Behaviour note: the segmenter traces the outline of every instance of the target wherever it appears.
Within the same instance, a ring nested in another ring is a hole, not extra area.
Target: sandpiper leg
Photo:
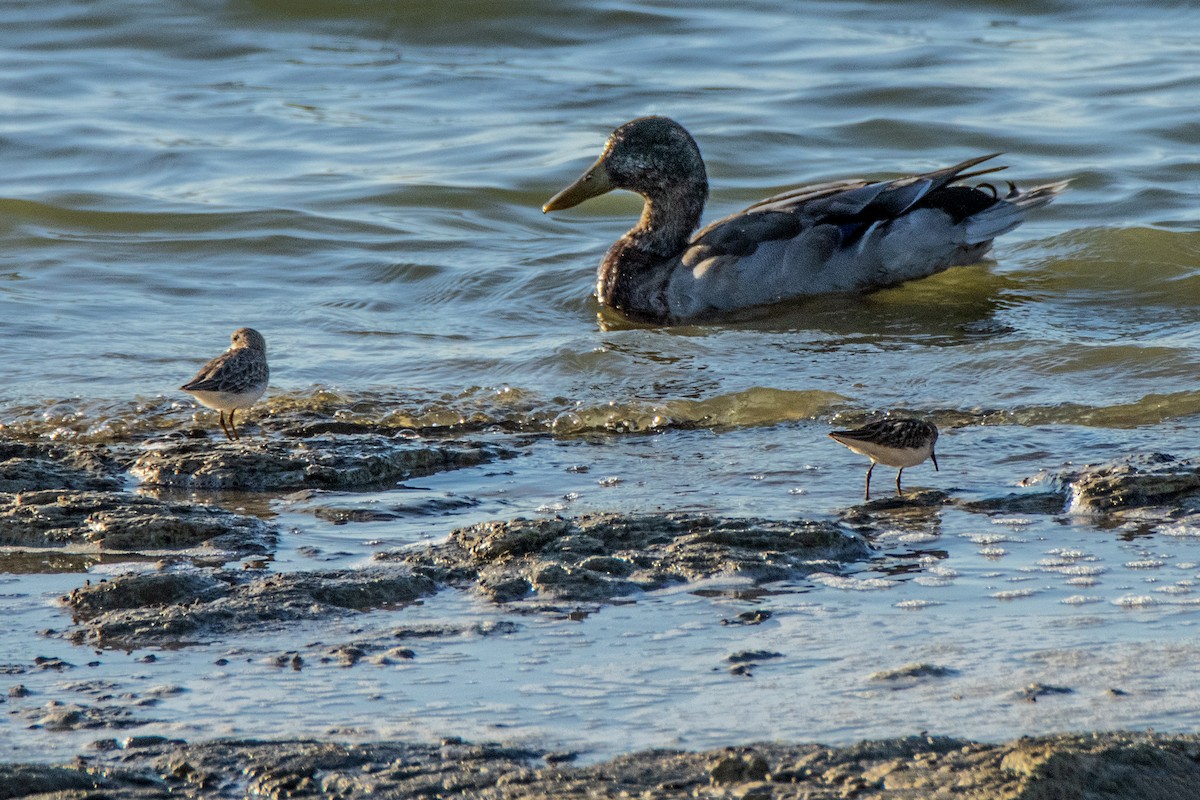
[[[219,411],[219,418],[221,426],[227,437],[231,441],[233,440],[233,436],[231,435],[227,426],[226,427],[225,415],[225,411]]]
[[[872,461],[871,465],[870,465],[866,474],[866,488],[864,500],[869,502],[870,496],[870,482],[873,469],[875,465],[875,461]]]
[[[232,439],[236,440],[240,440],[240,437],[237,431],[236,426],[234,420],[236,409],[231,409],[229,413],[229,423],[233,433]]]
[[[902,495],[903,491],[901,487],[901,477],[903,468],[899,468],[896,479],[896,486],[898,494]]]

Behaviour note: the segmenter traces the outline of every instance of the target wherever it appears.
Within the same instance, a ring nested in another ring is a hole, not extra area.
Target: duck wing
[[[903,214],[932,192],[956,181],[1006,169],[1003,165],[967,174],[965,170],[1001,155],[995,153],[970,159],[954,166],[928,173],[886,181],[870,181],[863,179],[851,179],[802,185],[764,199],[707,226],[693,237],[691,245],[701,244],[704,237],[722,227],[741,218],[767,212],[800,213],[816,217],[879,219]]]
[[[1027,211],[1050,202],[1066,184],[1051,184],[1020,193],[1015,187],[1003,198],[988,183],[980,187],[957,185],[957,181],[997,171],[1003,167],[967,171],[999,154],[989,154],[929,173],[887,181],[846,180],[797,187],[758,202],[699,231],[685,249],[665,291],[669,306],[676,317],[696,316],[816,294],[869,290],[933,274],[954,265],[973,263],[985,254],[993,238],[1019,225]]]

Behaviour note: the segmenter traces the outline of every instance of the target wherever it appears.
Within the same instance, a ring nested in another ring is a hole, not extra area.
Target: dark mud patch
[[[574,519],[522,519],[484,523],[453,531],[447,540],[420,551],[396,551],[377,555],[380,560],[400,560],[446,583],[472,584],[496,602],[518,601],[534,593],[542,599],[601,602],[632,593],[720,575],[762,582],[789,579],[831,569],[836,563],[865,558],[871,551],[863,538],[834,523],[807,521],[790,523],[756,519],[727,519],[676,513],[626,515],[609,513],[582,516]]]
[[[431,623],[399,627],[392,631],[391,638],[397,640],[417,640],[435,638],[462,637],[482,637],[514,634],[523,628],[520,624],[509,620],[490,620],[466,624],[437,624]]]
[[[130,471],[147,485],[202,490],[278,491],[311,488],[347,490],[386,486],[412,477],[475,466],[515,454],[500,446],[471,442],[437,442],[359,434],[336,437],[322,437],[300,440],[263,440],[234,442],[170,441],[140,454]]]
[[[759,663],[773,659],[782,658],[783,654],[778,652],[757,650],[755,651],[741,651],[729,655],[726,659],[729,663],[737,664],[754,663]]]
[[[224,636],[297,621],[318,619],[354,612],[408,605],[437,590],[434,582],[403,567],[279,574],[260,576],[230,570],[129,574],[76,589],[63,599],[81,626],[70,634],[73,641],[103,648],[135,648],[149,646],[171,646],[212,641]]]
[[[336,525],[346,524],[380,522],[413,517],[431,517],[448,516],[479,504],[474,498],[447,493],[432,493],[406,486],[398,486],[399,490],[385,502],[376,502],[366,505],[361,502],[323,490],[307,489],[292,493],[282,498],[290,510],[308,513]]]
[[[271,661],[277,667],[289,667],[294,671],[300,671],[309,664],[336,664],[344,669],[365,663],[375,666],[392,666],[412,661],[417,658],[417,651],[412,648],[383,643],[378,640],[371,639],[336,645],[327,645],[315,643],[299,651],[290,651],[274,657]]]
[[[729,664],[728,670],[731,675],[746,677],[752,677],[754,670],[763,663],[784,657],[782,653],[762,650],[755,650],[751,651],[740,651],[729,655],[725,660]]]
[[[939,533],[943,510],[952,500],[947,493],[937,490],[918,490],[900,495],[884,496],[846,508],[839,515],[842,522],[850,529],[864,536],[869,542],[882,532],[899,530],[906,532]]]
[[[38,549],[20,550],[8,549],[0,553],[0,573],[13,575],[52,574],[75,574],[86,573],[96,564],[108,562],[126,563],[143,559],[124,553],[106,554],[98,552],[86,553],[67,552],[56,548],[49,549],[39,548]],[[146,555],[145,560],[159,557]]]
[[[166,502],[125,492],[41,490],[12,494],[0,494],[0,544],[27,548],[66,547],[112,551],[137,552],[201,548],[238,554],[265,553],[274,547],[276,535],[273,528],[260,520],[212,507]]]
[[[1056,695],[1072,694],[1074,690],[1068,687],[1062,687],[1037,683],[1030,684],[1014,693],[1014,699],[1026,702],[1037,702],[1038,698]]]
[[[136,727],[154,721],[135,717],[131,709],[123,704],[99,705],[85,705],[52,701],[42,707],[22,710],[19,715],[26,720],[29,728],[60,732],[65,731],[106,728],[117,729]]]
[[[319,641],[306,644],[303,648],[279,654],[267,660],[272,666],[300,671],[309,664],[335,664],[344,667],[352,667],[362,663],[378,666],[388,666],[410,662],[417,658],[422,642],[432,639],[503,636],[517,633],[522,627],[516,623],[507,620],[482,622],[466,625],[443,625],[429,624],[402,627],[372,637],[339,644],[328,644]]]
[[[760,608],[739,613],[735,617],[721,620],[721,625],[759,625],[770,619],[773,615],[772,610]]]
[[[898,667],[874,672],[867,676],[868,681],[893,691],[902,691],[933,680],[949,678],[959,675],[959,670],[946,666],[922,662],[914,662]]]
[[[57,796],[63,798],[86,798],[94,796],[94,790],[102,788],[120,788],[121,784],[132,787],[135,778],[131,776],[110,780],[81,767],[60,767],[24,764],[0,765],[0,799]]]
[[[1055,515],[1065,512],[1068,497],[1066,492],[1043,491],[1017,492],[998,497],[960,502],[959,507],[969,512],[987,514],[1026,514]]]
[[[900,667],[871,673],[867,679],[871,681],[908,681],[916,679],[949,677],[959,674],[957,669],[933,664],[918,662],[914,662]]]
[[[0,439],[0,493],[12,493],[50,489],[59,489],[83,491],[116,491],[122,487],[121,469],[117,458],[104,448],[58,444],[29,443]]]
[[[921,489],[900,494],[892,493],[878,493],[873,499],[859,503],[854,508],[855,513],[864,514],[897,510],[941,507],[950,501],[950,496],[947,492],[931,489]]]
[[[85,586],[74,590],[63,599],[77,617],[86,620],[94,619],[108,612],[144,609],[157,609],[172,605],[204,603],[227,595],[231,589],[230,582],[237,573],[181,572],[162,572],[164,573],[129,574],[93,583],[89,581]],[[218,576],[230,575],[230,580],[223,580]]]
[[[1000,744],[983,744],[954,738],[914,736],[832,748],[817,744],[766,744],[694,753],[664,750],[638,752],[593,765],[573,767],[556,754],[497,744],[473,745],[451,738],[442,744],[219,741],[194,745],[175,743],[155,737],[140,737],[136,747],[81,758],[72,766],[0,765],[0,799],[54,793],[56,800],[82,800],[100,791],[130,799],[180,794],[200,800],[253,796],[272,798],[330,797],[391,799],[422,797],[455,797],[478,800],[712,797],[825,800],[859,797],[881,800],[913,800],[940,797],[986,798],[990,800],[1125,800],[1181,800],[1194,797],[1200,779],[1200,737],[1115,732],[1026,738]]]

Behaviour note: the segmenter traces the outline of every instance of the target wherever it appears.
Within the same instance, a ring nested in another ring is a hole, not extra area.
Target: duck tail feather
[[[886,188],[871,205],[872,209],[886,215],[897,217],[912,209],[931,193],[965,178],[989,174],[1005,167],[988,168],[971,173],[964,173],[968,169],[988,160],[998,157],[1001,153],[993,153],[966,160],[953,166],[911,177],[896,180],[883,184]]]
[[[1009,169],[1007,165],[1001,165],[975,171],[971,172],[967,172],[956,175],[956,181],[968,180],[973,178],[998,172]]]
[[[1023,222],[1028,212],[1046,205],[1052,201],[1067,188],[1068,182],[1064,181],[1037,186],[1025,191],[1020,191],[1012,187],[1008,195],[981,212],[975,214],[963,221],[964,242],[971,245],[981,244],[1012,230]]]

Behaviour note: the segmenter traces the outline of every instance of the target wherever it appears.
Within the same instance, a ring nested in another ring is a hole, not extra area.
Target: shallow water
[[[833,516],[858,501],[864,464],[824,435],[884,409],[921,413],[941,425],[940,474],[919,466],[906,480],[969,498],[1003,493],[1038,471],[1156,449],[1194,455],[1200,408],[1200,169],[1194,81],[1200,13],[1192,4],[1016,3],[754,2],[731,9],[662,2],[452,2],[418,10],[383,2],[170,2],[41,0],[0,5],[0,142],[7,157],[0,179],[0,334],[5,346],[0,422],[17,435],[106,441],[178,425],[194,412],[178,387],[243,324],[266,334],[273,375],[266,406],[313,405],[409,428],[456,427],[500,438],[544,432],[501,470],[481,468],[415,482],[429,493],[471,499],[448,514],[338,527],[279,500],[267,509],[294,528],[274,567],[336,563],[359,563],[377,548],[439,536],[476,519],[593,510],[675,508],[784,519]],[[993,739],[1033,731],[1122,726],[1194,731],[1195,607],[1186,602],[1199,571],[1195,536],[1061,516],[1005,525],[960,511],[936,511],[855,575],[889,588],[858,591],[810,580],[750,603],[670,591],[575,622],[526,618],[513,636],[422,645],[413,664],[323,672],[329,702],[295,709],[287,680],[260,663],[296,636],[158,654],[152,679],[193,690],[161,699],[149,729],[214,734],[320,733],[342,725],[372,734],[517,736],[600,752],[676,742],[688,746],[777,737],[839,741],[923,730]],[[1019,184],[1071,179],[1071,191],[997,244],[993,261],[865,297],[818,299],[723,324],[651,330],[602,314],[590,294],[596,262],[638,213],[636,198],[614,195],[547,217],[539,205],[591,163],[611,127],[647,112],[673,115],[695,134],[710,168],[710,220],[796,182],[927,169],[999,150]],[[0,645],[0,663],[25,663],[31,651],[79,664],[71,675],[20,676],[35,694],[8,707],[68,697],[81,675],[132,681],[121,655],[92,656],[36,632],[67,625],[52,599],[85,579],[60,558],[54,575],[4,575],[0,596],[15,629]],[[866,680],[870,673],[919,659],[954,667],[958,675],[895,692]],[[96,734],[29,733],[8,714],[14,758],[69,752]],[[1096,584],[1079,586],[1038,564],[1063,549],[1097,559]],[[433,618],[496,614],[466,598],[442,595],[405,615]],[[747,647],[782,652],[747,679],[729,675],[722,658]],[[1075,694],[1014,702],[1009,694],[1032,680],[1076,688]],[[953,577],[925,586],[908,567],[933,550]],[[763,627],[721,627],[718,620],[759,605],[777,612]],[[229,647],[248,647],[251,664],[216,675],[212,660]],[[345,504],[402,504],[412,494],[341,497]],[[1020,541],[980,544],[967,537],[1000,532]]]

